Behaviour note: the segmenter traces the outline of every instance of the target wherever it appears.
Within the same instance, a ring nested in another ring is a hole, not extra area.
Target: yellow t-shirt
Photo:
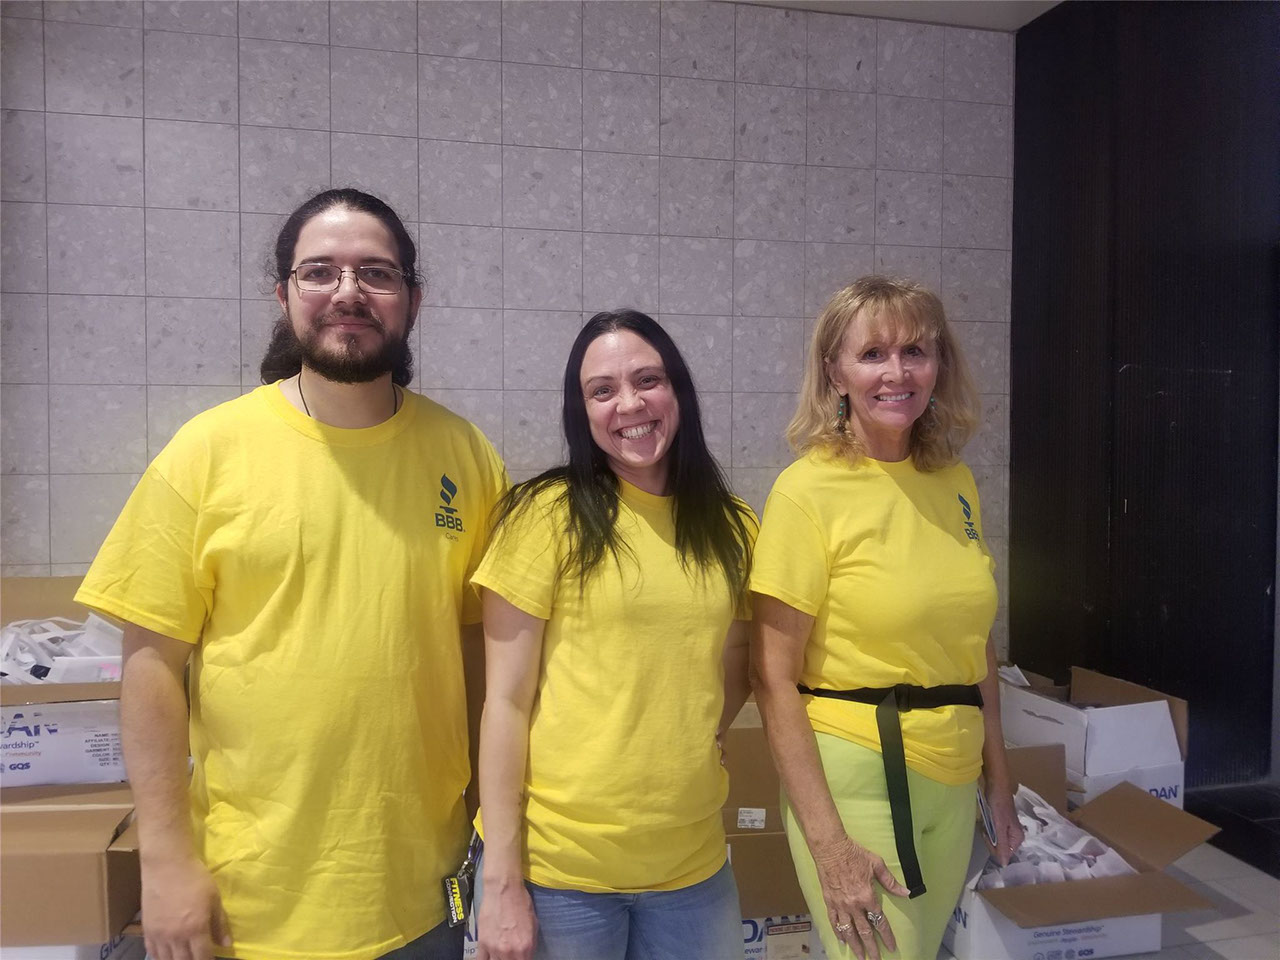
[[[930,473],[918,471],[911,462],[885,462],[864,458],[855,466],[815,451],[783,470],[767,500],[750,583],[752,591],[774,597],[816,619],[804,655],[801,683],[815,689],[879,688],[904,683],[926,686],[978,683],[986,674],[985,645],[997,606],[994,564],[983,543],[977,491],[970,470],[962,463]],[[959,785],[972,781],[980,770],[984,730],[980,711],[972,706],[903,712],[901,719],[907,764],[943,784]],[[820,697],[805,697],[813,729],[880,750],[873,706]]]
[[[735,611],[720,567],[682,569],[675,546],[674,499],[649,494],[621,480],[617,530],[629,549],[617,564],[608,553],[580,591],[577,576],[557,577],[565,550],[566,508],[555,501],[563,487],[546,491],[498,530],[472,582],[497,593],[522,611],[546,621],[537,694],[531,716],[525,786],[525,877],[542,886],[593,892],[631,892],[682,888],[708,879],[725,863],[725,842],[720,811],[727,794],[727,777],[714,739],[724,697],[723,648]]]
[[[479,620],[478,598],[466,584],[483,551],[490,512],[506,483],[499,457],[477,428],[424,397],[408,392],[394,417],[369,429],[330,428],[295,411],[274,383],[208,411],[188,422],[148,468],[96,558],[76,598],[92,608],[193,645],[190,737],[195,764],[190,794],[197,851],[214,876],[236,941],[230,957],[362,960],[382,955],[423,934],[445,917],[439,880],[459,866],[467,840],[463,793],[469,774],[459,623]]]

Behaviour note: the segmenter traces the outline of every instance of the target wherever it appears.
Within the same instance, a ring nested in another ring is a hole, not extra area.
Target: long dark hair
[[[321,192],[307,200],[292,213],[281,227],[275,243],[272,267],[275,283],[287,286],[300,232],[312,218],[336,207],[368,214],[378,220],[391,234],[395,242],[406,285],[411,288],[418,288],[422,282],[416,268],[416,246],[398,214],[379,197],[351,188],[337,188]],[[274,324],[269,344],[259,367],[262,383],[270,383],[298,374],[302,366],[301,348],[289,322],[283,318]],[[406,388],[412,381],[412,355],[407,349],[400,352],[392,372],[393,382]]]
[[[630,330],[651,345],[659,353],[679,407],[679,426],[669,454],[669,477],[675,503],[676,550],[686,571],[691,562],[704,571],[714,565],[721,567],[735,603],[743,596],[750,564],[751,541],[748,509],[732,496],[722,470],[708,449],[703,432],[699,404],[688,367],[669,334],[650,317],[633,309],[599,312],[582,327],[571,348],[564,373],[562,423],[569,453],[568,462],[512,487],[497,507],[497,528],[530,505],[542,491],[563,487],[557,499],[567,507],[568,549],[559,575],[578,578],[580,587],[608,553],[616,559],[630,548],[619,537],[616,522],[619,508],[618,479],[591,433],[581,382],[581,368],[587,348],[598,336],[619,330]]]

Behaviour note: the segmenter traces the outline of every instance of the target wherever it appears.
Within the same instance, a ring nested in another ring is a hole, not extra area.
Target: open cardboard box
[[[1074,950],[1076,957],[1101,958],[1160,949],[1160,913],[1211,907],[1204,898],[1162,871],[1172,863],[1217,832],[1218,828],[1183,812],[1125,781],[1069,815],[1069,819],[1115,848],[1138,871],[1136,875],[978,891],[974,889],[989,854],[982,836],[976,837],[966,884],[943,941],[959,960],[1031,959],[1054,950]],[[1012,775],[1066,814],[1064,747],[1060,745],[1008,749]]]
[[[136,828],[132,825],[133,799],[127,786],[72,785],[60,786],[8,787],[0,791],[0,945],[7,947],[111,942],[137,913],[140,903],[140,880]]]
[[[1183,806],[1183,786],[1188,737],[1188,702],[1139,685],[1076,666],[1072,668],[1070,685],[1065,691],[1030,673],[1031,687],[1021,687],[1000,681],[1001,713],[1006,741],[1019,747],[1058,743],[1064,744],[1069,785],[1068,799],[1074,804],[1086,803],[1123,781],[1131,782],[1179,808]]]
[[[0,622],[9,623],[17,620],[42,619],[64,617],[76,620],[83,620],[88,612],[86,608],[74,602],[74,596],[82,581],[82,577],[76,576],[61,577],[0,577]]]
[[[3,758],[0,785],[17,787],[41,784],[118,783],[126,780],[120,753],[118,707],[120,682],[64,684],[60,683],[0,685],[0,742]],[[16,620],[62,617],[83,621],[88,611],[74,602],[74,594],[81,581],[80,577],[0,578],[0,616],[6,624]]]

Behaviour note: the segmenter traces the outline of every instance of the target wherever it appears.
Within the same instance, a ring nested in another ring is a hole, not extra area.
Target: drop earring
[[[846,396],[841,395],[839,402],[836,416],[834,426],[837,432],[844,432],[848,412]]]

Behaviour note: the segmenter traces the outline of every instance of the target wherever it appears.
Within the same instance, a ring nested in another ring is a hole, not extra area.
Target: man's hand
[[[142,864],[142,919],[146,949],[150,960],[212,960],[216,947],[230,947],[232,940],[228,920],[212,877],[205,866],[195,858]]]

